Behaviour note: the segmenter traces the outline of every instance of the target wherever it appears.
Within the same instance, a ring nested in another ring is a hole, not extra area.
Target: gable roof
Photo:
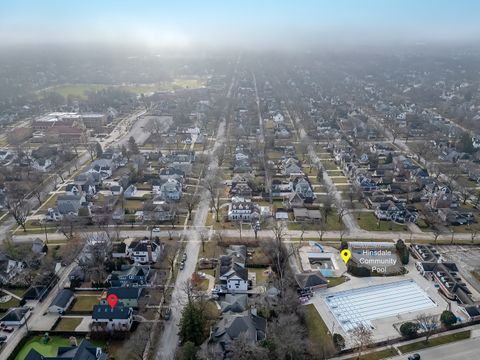
[[[92,319],[96,320],[105,319],[109,320],[118,319],[118,320],[123,319],[127,319],[131,316],[132,312],[131,308],[119,304],[113,307],[113,308],[109,305],[95,305],[93,308]]]
[[[71,299],[74,295],[73,291],[69,289],[62,289],[57,295],[50,305],[51,306],[57,306],[61,308],[65,308]]]
[[[141,290],[140,288],[128,287],[112,287],[107,289],[107,297],[112,294],[115,294],[118,298],[119,300],[126,299],[138,299],[140,296]]]

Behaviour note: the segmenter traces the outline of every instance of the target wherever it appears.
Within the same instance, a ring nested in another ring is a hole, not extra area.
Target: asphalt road
[[[186,301],[185,285],[190,278],[195,269],[201,243],[198,230],[184,232],[187,241],[185,249],[187,256],[184,270],[179,270],[172,295],[171,304],[172,313],[171,318],[165,325],[155,355],[155,360],[166,360],[173,359],[176,348],[179,340],[178,333],[179,330],[178,325],[181,317],[181,313]],[[198,206],[193,219],[193,225],[197,227],[202,227],[206,222],[209,210],[210,198],[208,192],[203,188]],[[219,127],[215,144],[212,153],[225,141],[225,121],[222,121]],[[218,166],[218,158],[212,158],[208,168],[213,172]]]
[[[61,269],[59,274],[60,278],[57,284],[42,302],[37,304],[33,309],[27,323],[31,328],[33,324],[37,330],[41,326],[43,314],[47,312],[49,306],[58,293],[64,286],[68,278],[68,275],[77,264],[75,261],[68,266]],[[16,329],[13,334],[9,337],[7,342],[2,350],[0,354],[0,359],[7,359],[14,350],[23,337],[27,335],[27,327],[25,325]],[[46,328],[45,327],[44,331],[51,330]]]
[[[479,339],[472,338],[467,340],[457,342],[441,346],[439,346],[419,351],[416,352],[420,355],[422,360],[452,360],[456,359],[461,360],[477,360],[480,358],[479,353],[480,348],[478,343]],[[395,360],[407,359],[409,354],[405,354],[403,355],[394,357],[389,359]]]

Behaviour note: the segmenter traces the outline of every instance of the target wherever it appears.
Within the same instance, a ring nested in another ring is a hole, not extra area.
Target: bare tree
[[[478,234],[478,231],[473,229],[472,229],[470,233],[471,235],[471,242],[473,245]]]
[[[433,333],[439,326],[439,320],[437,316],[425,314],[421,314],[416,317],[416,321],[419,325],[419,329],[425,337],[425,342],[428,342],[430,337]]]
[[[356,327],[350,331],[350,336],[352,341],[354,345],[357,349],[358,353],[357,360],[361,357],[362,352],[372,344],[373,340],[373,335],[372,330],[368,328],[365,325],[361,324]]]
[[[30,206],[28,202],[22,198],[9,198],[6,204],[10,214],[12,215],[15,220],[17,224],[23,228],[24,232],[26,232],[26,223],[28,215],[30,211]]]
[[[199,201],[199,199],[198,195],[195,194],[185,193],[182,200],[186,207],[188,212],[188,217],[191,218],[191,214],[194,209],[197,205]]]
[[[269,257],[272,264],[272,268],[277,276],[279,281],[279,288],[283,293],[285,290],[286,284],[285,280],[289,259],[295,253],[293,248],[288,249],[283,242],[286,236],[286,230],[284,224],[280,222],[276,222],[272,229],[274,236],[272,240],[266,240],[262,242],[262,247],[265,253]]]
[[[208,233],[205,231],[200,231],[199,235],[201,240],[202,247],[202,251],[204,254],[205,250],[205,243],[208,239]]]
[[[242,332],[237,338],[233,340],[231,346],[228,348],[232,350],[228,354],[229,358],[233,360],[260,360],[264,359],[268,357],[268,352],[266,348],[257,345],[249,340],[246,332]]]
[[[470,198],[471,194],[469,188],[465,187],[466,186],[462,186],[458,188],[458,193],[459,193],[462,200],[462,203],[465,205],[468,199]]]
[[[288,314],[280,314],[276,320],[269,326],[269,338],[274,344],[275,359],[283,359],[287,360],[301,358],[306,351],[307,346],[305,328],[300,323],[298,316],[294,313]],[[288,332],[284,330],[288,328]]]
[[[218,173],[213,174],[205,179],[204,184],[205,189],[207,190],[210,198],[211,204],[215,211],[216,215],[216,222],[219,222],[220,198],[221,193],[220,190],[222,186],[221,182],[221,178]]]

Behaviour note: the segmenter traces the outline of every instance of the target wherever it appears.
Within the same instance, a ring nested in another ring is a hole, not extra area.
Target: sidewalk
[[[398,348],[398,347],[417,342],[421,341],[425,339],[425,337],[418,337],[418,338],[406,341],[399,342],[395,344],[379,347],[363,352],[362,355],[373,353],[394,348],[397,351],[398,355],[402,355],[402,352]],[[432,339],[443,336],[465,331],[467,330],[471,330],[471,334],[470,339],[476,338],[480,338],[480,324],[453,330],[447,331],[432,335],[429,339]],[[356,353],[354,352],[343,355],[331,358],[332,359],[338,359],[338,360],[356,358]]]

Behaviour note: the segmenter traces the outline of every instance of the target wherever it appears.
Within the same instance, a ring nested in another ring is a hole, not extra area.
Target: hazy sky
[[[274,0],[59,0],[0,0],[0,42],[7,43],[28,42],[138,42],[149,46],[168,45],[182,48],[190,45],[273,46],[292,47],[296,45],[368,43],[402,41],[406,42],[472,40],[480,38],[480,0]]]

